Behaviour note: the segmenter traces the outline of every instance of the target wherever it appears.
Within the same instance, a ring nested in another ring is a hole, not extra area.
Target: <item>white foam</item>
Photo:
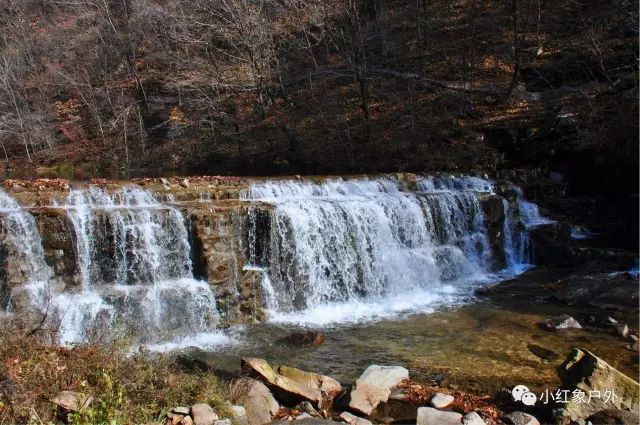
[[[220,349],[224,349],[233,346],[238,345],[239,341],[231,336],[221,331],[215,331],[211,332],[204,332],[182,337],[167,341],[163,341],[150,344],[146,344],[139,346],[150,351],[162,353],[193,348],[205,349],[213,351]]]

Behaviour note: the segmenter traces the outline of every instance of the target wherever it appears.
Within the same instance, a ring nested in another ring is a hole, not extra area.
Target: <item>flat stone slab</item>
[[[370,365],[356,381],[353,389],[351,393],[351,399],[349,403],[349,408],[364,415],[369,416],[380,403],[388,400],[392,390],[398,386],[401,381],[409,378],[409,373],[406,368],[398,366],[388,366]]]

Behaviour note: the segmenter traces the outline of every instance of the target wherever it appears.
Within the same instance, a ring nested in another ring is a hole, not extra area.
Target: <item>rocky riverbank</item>
[[[144,425],[256,425],[273,424],[328,425],[342,423],[361,425],[398,423],[424,425],[475,425],[600,424],[617,423],[627,425],[638,423],[638,403],[640,399],[640,388],[638,383],[619,372],[589,351],[574,349],[557,369],[562,382],[562,387],[548,389],[547,393],[537,394],[520,385],[512,389],[506,388],[496,394],[480,396],[444,387],[423,385],[412,380],[408,370],[400,366],[369,365],[354,383],[341,383],[330,377],[285,366],[272,366],[263,359],[247,358],[242,360],[243,375],[230,383],[230,396],[222,413],[202,401],[189,406],[175,406],[167,412],[162,421],[150,422]],[[76,415],[90,408],[94,400],[90,395],[65,391],[52,400],[60,409],[60,417]]]

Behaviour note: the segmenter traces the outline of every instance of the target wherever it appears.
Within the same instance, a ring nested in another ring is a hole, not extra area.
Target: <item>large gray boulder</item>
[[[277,414],[280,408],[278,403],[269,390],[262,382],[248,378],[241,378],[233,383],[231,390],[231,397],[233,402],[241,405],[245,408],[248,421],[248,425],[261,425],[271,422],[272,418]]]
[[[351,399],[348,405],[350,409],[365,415],[369,416],[380,403],[387,401],[392,391],[404,380],[409,379],[409,373],[407,369],[399,366],[388,366],[370,365],[356,381],[353,389],[351,393]]]
[[[564,387],[574,390],[582,390],[587,397],[591,394],[599,394],[599,397],[592,397],[590,402],[581,402],[572,398],[563,406],[567,416],[574,420],[586,418],[601,410],[618,409],[639,412],[640,394],[640,384],[636,381],[623,374],[592,353],[584,349],[574,348],[566,359],[558,369],[558,374]]]
[[[458,425],[462,424],[463,416],[459,413],[447,411],[442,411],[429,407],[422,407],[418,409],[416,425]]]

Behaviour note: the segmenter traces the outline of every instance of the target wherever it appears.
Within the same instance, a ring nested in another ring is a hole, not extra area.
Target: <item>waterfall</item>
[[[25,284],[30,285],[46,282],[51,275],[51,271],[45,261],[45,256],[40,235],[34,217],[20,206],[15,199],[0,189],[0,237],[2,241],[2,257],[7,263],[3,268],[13,275],[11,280],[18,280]],[[11,289],[6,275],[0,284],[0,310],[11,310]]]
[[[275,293],[275,312],[283,313],[324,308],[331,303],[340,303],[348,309],[350,304],[403,295],[407,297],[417,289],[423,292],[421,297],[429,300],[465,281],[481,279],[488,270],[491,254],[479,192],[491,190],[490,182],[475,178],[453,182],[441,179],[422,179],[417,182],[418,191],[414,193],[403,191],[398,181],[390,179],[362,180],[331,180],[318,184],[306,181],[271,181],[252,185],[242,196],[246,201],[258,201],[273,205],[270,222],[269,255],[263,266],[268,269],[271,284]],[[250,234],[257,231],[255,225],[250,228],[249,240],[256,240]]]
[[[502,199],[504,210],[504,222],[503,227],[505,260],[507,269],[513,272],[521,272],[532,266],[532,258],[533,254],[530,247],[528,233],[531,228],[542,225],[553,223],[550,219],[541,216],[537,205],[531,202],[525,200],[524,196],[521,189],[517,187],[512,187],[510,188],[516,193],[515,206],[506,199]]]
[[[192,269],[187,231],[182,217],[179,211],[158,202],[151,193],[135,187],[126,187],[112,195],[96,186],[87,189],[71,191],[67,199],[66,208],[73,224],[78,246],[78,254],[83,286],[87,288],[92,285],[108,282],[115,284],[128,285],[136,283],[147,284],[173,279],[188,278],[192,277]],[[113,252],[104,252],[113,246]]]
[[[191,334],[211,329],[217,320],[214,296],[208,284],[193,279],[188,234],[181,213],[176,209],[158,202],[151,193],[136,187],[126,187],[112,194],[95,186],[84,189],[71,191],[64,206],[73,225],[77,243],[78,259],[82,288],[79,294],[58,294],[56,303],[69,305],[61,312],[60,337],[62,342],[67,343],[85,339],[88,332],[121,326],[132,333],[134,338],[144,341],[163,339],[176,334]]]

